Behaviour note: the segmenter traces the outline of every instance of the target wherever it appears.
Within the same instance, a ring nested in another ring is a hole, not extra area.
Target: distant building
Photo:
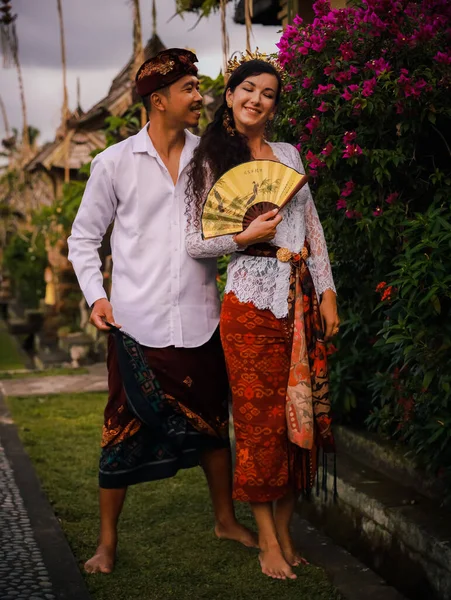
[[[284,26],[292,22],[296,15],[300,15],[306,24],[310,23],[314,20],[314,15],[312,7],[314,0],[253,0],[253,17],[252,21],[254,24],[271,25],[279,25]],[[243,25],[245,21],[244,0],[240,0],[237,5],[234,21]],[[346,0],[330,0],[331,8],[342,8],[346,6]]]

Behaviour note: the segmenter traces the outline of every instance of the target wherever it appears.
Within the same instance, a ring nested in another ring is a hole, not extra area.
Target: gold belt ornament
[[[285,263],[292,261],[296,262],[301,259],[305,261],[309,257],[309,252],[308,248],[304,245],[300,253],[296,253],[292,252],[287,248],[279,248],[276,253],[276,256],[279,261]]]

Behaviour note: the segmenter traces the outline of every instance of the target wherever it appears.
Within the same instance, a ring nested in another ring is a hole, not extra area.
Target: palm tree
[[[2,49],[4,60],[4,67],[6,68],[13,64],[15,65],[17,71],[22,112],[22,152],[24,160],[28,156],[30,148],[28,133],[28,127],[26,101],[20,61],[18,41],[15,23],[17,16],[12,14],[11,0],[0,0],[1,17],[0,18],[0,33]]]

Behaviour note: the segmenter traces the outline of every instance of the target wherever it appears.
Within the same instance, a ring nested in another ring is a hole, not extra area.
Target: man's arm
[[[82,291],[89,306],[93,307],[91,321],[98,329],[105,330],[109,329],[104,323],[104,319],[114,324],[112,309],[103,286],[103,279],[101,271],[101,262],[98,251],[107,228],[114,218],[117,205],[117,199],[114,192],[112,181],[112,175],[109,171],[105,160],[99,156],[94,159],[91,166],[91,174],[86,186],[82,201],[72,227],[72,233],[68,240],[69,253],[68,257],[72,264]]]

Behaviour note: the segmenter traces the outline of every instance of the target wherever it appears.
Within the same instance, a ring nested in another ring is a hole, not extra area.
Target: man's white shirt
[[[175,187],[169,172],[156,151],[145,126],[139,133],[103,151],[92,162],[90,177],[68,241],[69,255],[84,295],[90,307],[97,299],[106,298],[98,250],[105,231],[113,220],[114,225],[111,241],[113,264],[111,300],[115,321],[143,345],[153,347],[197,347],[208,341],[218,325],[220,305],[216,284],[217,264],[215,258],[194,259],[189,256],[185,247],[186,218],[185,213],[185,191],[187,180],[187,168],[199,139],[186,130],[185,145],[180,158],[179,175]]]

